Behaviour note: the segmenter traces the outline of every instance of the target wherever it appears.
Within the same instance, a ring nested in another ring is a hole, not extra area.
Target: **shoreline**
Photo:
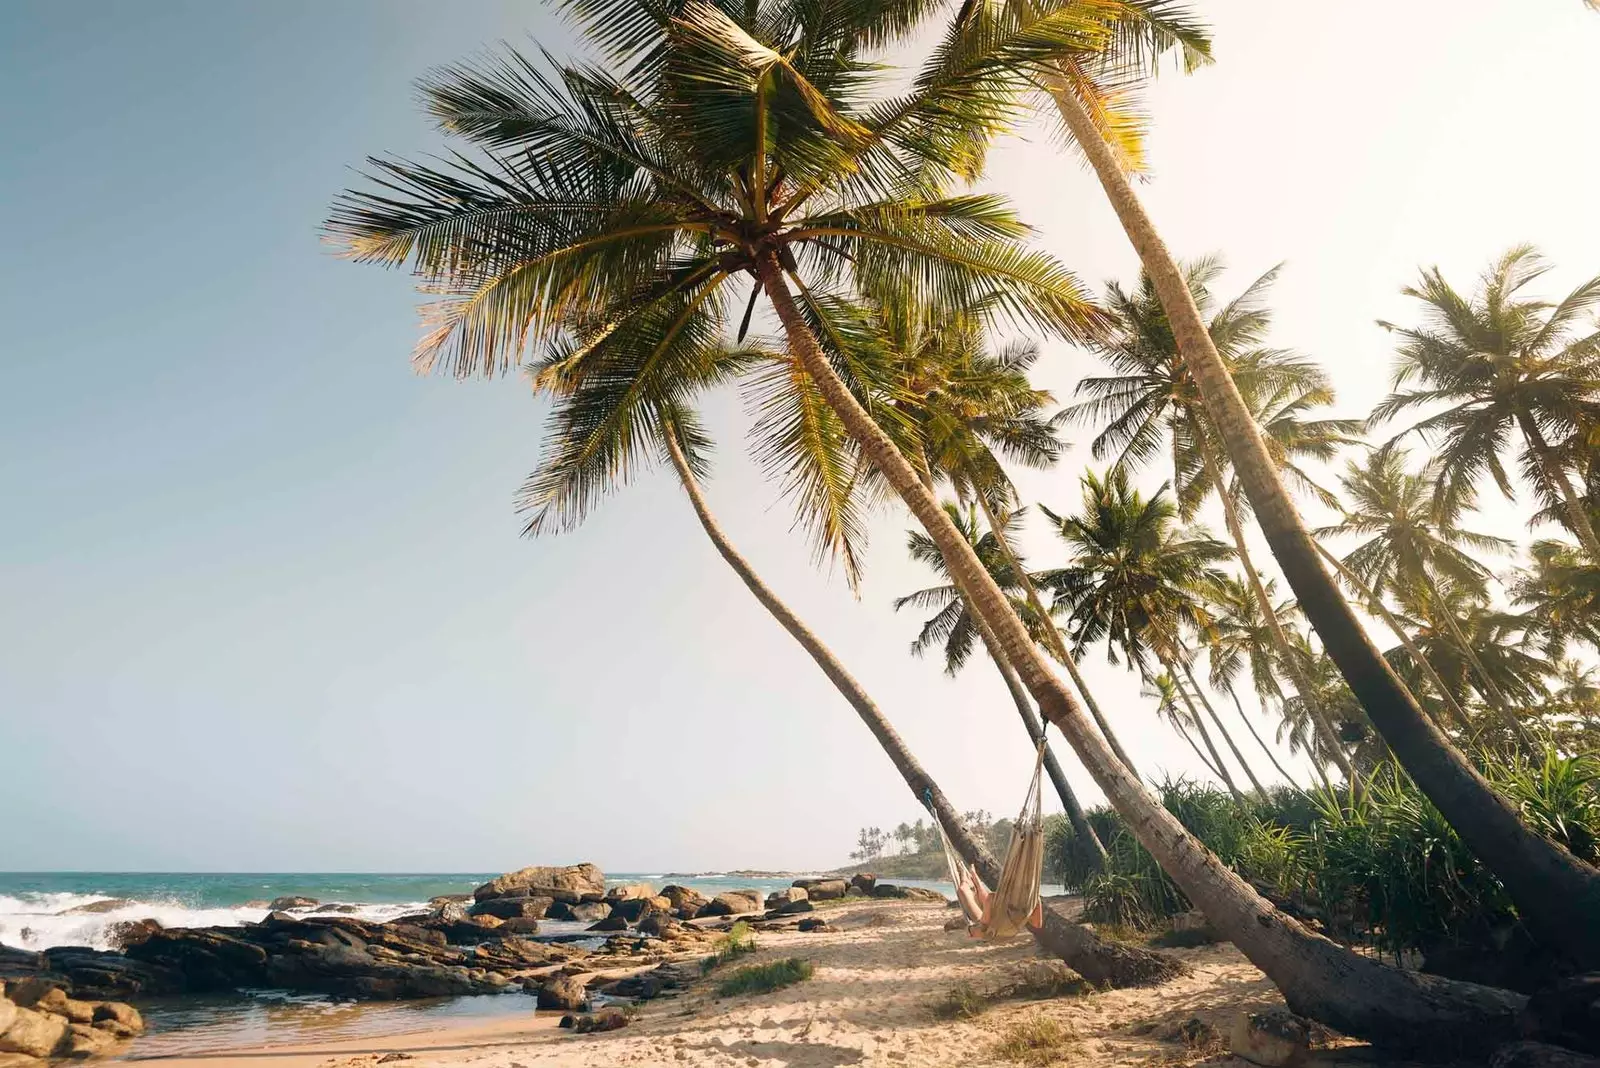
[[[1011,1064],[995,1050],[1018,1028],[1044,1021],[1061,1036],[1061,1063],[1091,1063],[1100,1068],[1180,1068],[1225,1055],[1221,1037],[1239,1013],[1283,1006],[1281,997],[1265,978],[1228,943],[1172,951],[1194,967],[1194,974],[1154,988],[1092,992],[1057,962],[1037,957],[1027,938],[993,945],[943,930],[951,910],[929,902],[867,901],[827,910],[828,930],[810,933],[787,930],[756,933],[757,950],[672,996],[641,1002],[626,1028],[581,1036],[558,1028],[559,1013],[532,1013],[487,1023],[464,1021],[412,1033],[299,1043],[275,1043],[197,1054],[143,1057],[135,1044],[127,1060],[146,1068],[357,1068],[404,1062],[404,1068],[601,1068],[669,1064],[686,1068],[939,1068]],[[718,997],[717,978],[738,967],[792,957],[807,959],[815,967],[812,979],[772,993]],[[971,999],[971,1013],[947,1011],[957,995]]]

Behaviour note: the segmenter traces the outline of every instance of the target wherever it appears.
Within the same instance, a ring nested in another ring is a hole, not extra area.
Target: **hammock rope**
[[[969,936],[995,940],[1014,937],[1040,922],[1041,901],[1040,894],[1044,848],[1042,820],[1042,775],[1045,740],[1041,735],[1029,788],[1012,829],[998,882],[992,890],[983,884],[981,877],[956,852],[932,802],[931,789],[924,789],[924,799],[939,833],[951,879],[957,889],[957,898],[967,919]]]

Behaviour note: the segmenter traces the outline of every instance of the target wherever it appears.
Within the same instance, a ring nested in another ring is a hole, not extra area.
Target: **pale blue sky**
[[[464,385],[410,374],[415,300],[404,277],[334,261],[315,233],[330,200],[366,153],[427,151],[439,143],[412,101],[414,76],[504,38],[566,47],[566,35],[539,4],[510,2],[100,3],[11,1],[0,6],[0,360],[0,811],[0,868],[483,869],[588,858],[616,870],[836,864],[860,825],[916,817],[915,807],[852,713],[716,559],[670,480],[652,475],[605,507],[583,532],[537,543],[520,540],[510,498],[537,454],[540,410],[517,379]],[[1279,339],[1325,359],[1357,414],[1383,391],[1388,348],[1372,320],[1408,315],[1396,292],[1421,263],[1438,262],[1463,283],[1510,242],[1536,240],[1559,263],[1556,286],[1600,270],[1597,144],[1588,129],[1600,98],[1600,21],[1575,0],[1345,4],[1338,11],[1237,0],[1210,4],[1221,62],[1192,79],[1164,78],[1155,91],[1153,211],[1180,255],[1223,250],[1235,267],[1227,291],[1284,258]],[[978,664],[955,683],[904,654],[916,622],[889,612],[888,599],[928,580],[901,558],[901,517],[879,519],[862,601],[811,567],[775,494],[736,453],[743,413],[728,396],[712,405],[728,447],[709,492],[732,536],[861,676],[958,804],[1004,812],[1018,804],[1029,755],[995,678]],[[1048,245],[1094,283],[1131,276],[1134,261],[1095,187],[1038,132],[995,153],[995,184],[1015,196]],[[1193,771],[1193,757],[1151,719],[1130,678],[1094,657],[1088,670],[1144,767]],[[1067,506],[1085,448],[1059,470],[1024,480],[1031,497]],[[1090,360],[1052,349],[1042,378],[1064,397]],[[1522,505],[1499,506],[1485,522],[1514,525]]]

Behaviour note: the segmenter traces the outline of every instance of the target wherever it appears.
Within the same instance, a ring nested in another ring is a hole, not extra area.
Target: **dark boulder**
[[[1600,1068],[1600,1059],[1568,1048],[1536,1042],[1526,1041],[1504,1045],[1496,1049],[1489,1060],[1489,1068]]]
[[[825,919],[818,917],[808,917],[800,920],[797,925],[797,929],[802,932],[827,932],[832,930]]]
[[[319,906],[319,900],[307,897],[287,895],[273,899],[268,906],[269,911],[277,912],[298,909],[311,909]]]
[[[538,988],[536,1008],[569,1011],[587,1011],[589,1007],[589,999],[586,987],[576,977],[566,976],[554,976],[549,978]]]
[[[589,903],[570,903],[558,901],[552,904],[546,914],[546,918],[553,920],[590,923],[606,918],[611,913],[611,906],[603,902]]]
[[[652,896],[647,898],[629,898],[618,900],[612,903],[610,916],[620,916],[626,923],[637,923],[650,913],[667,912],[671,909],[670,899]]]
[[[814,911],[814,907],[810,901],[805,899],[800,899],[785,904],[773,910],[769,915],[778,916],[787,916],[806,913]]]
[[[509,896],[481,901],[469,908],[469,916],[493,916],[500,919],[539,919],[544,917],[554,901],[549,896]]]
[[[675,884],[663,887],[659,896],[667,898],[671,905],[672,911],[682,919],[691,919],[698,915],[700,909],[709,903],[709,898],[694,889]]]
[[[717,895],[697,912],[697,918],[736,915],[761,911],[762,905],[761,895],[756,891],[734,891]]]
[[[808,878],[795,880],[794,885],[805,890],[810,899],[816,901],[840,899],[845,896],[848,884],[841,878]]]
[[[137,903],[129,899],[111,898],[88,903],[63,910],[58,915],[103,914],[115,911]]]
[[[945,904],[947,900],[942,894],[928,889],[887,883],[877,883],[872,890],[870,896],[876,899],[903,899],[929,901]]]
[[[850,878],[850,886],[860,890],[863,894],[868,895],[872,893],[878,877],[874,874],[862,873],[857,873]]]
[[[623,931],[628,928],[628,921],[614,910],[610,915],[589,926],[586,930],[597,932],[612,932]]]

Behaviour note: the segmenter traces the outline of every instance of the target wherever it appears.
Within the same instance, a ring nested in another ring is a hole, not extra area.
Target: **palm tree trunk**
[[[1075,837],[1087,857],[1096,868],[1102,868],[1107,855],[1103,844],[1087,820],[1083,809],[1075,795],[1053,750],[1045,740],[1043,726],[1032,706],[1030,699],[1013,669],[991,650],[991,659],[1004,681],[1028,733],[1035,746],[1044,745],[1044,764],[1045,770],[1062,803]]]
[[[1083,810],[1070,786],[1055,752],[1044,739],[1044,729],[1021,682],[1000,648],[998,641],[980,614],[973,609],[970,597],[958,583],[955,590],[966,606],[968,614],[1009,692],[1030,739],[1035,746],[1043,745],[1045,769],[1063,805],[1076,838],[1087,850],[1089,858],[1096,868],[1102,868],[1107,855],[1103,844],[1087,820]],[[916,468],[919,480],[930,493],[935,492],[932,473],[925,454],[920,454]]]
[[[864,689],[813,632],[770,589],[728,539],[711,512],[677,440],[676,427],[669,425],[664,436],[668,454],[702,527],[720,555],[773,618],[801,645],[868,727],[920,805],[930,806],[961,856],[991,886],[998,885],[1000,866],[966,830],[961,818]],[[1100,939],[1094,932],[1046,908],[1042,928],[1033,934],[1042,948],[1056,956],[1093,983],[1117,987],[1154,985],[1188,973],[1188,967],[1168,956]]]
[[[1548,482],[1557,490],[1574,533],[1582,543],[1593,561],[1600,565],[1600,543],[1583,502],[1578,497],[1566,473],[1560,465],[1535,421],[1525,413],[1518,413],[1518,422]]]
[[[1318,543],[1319,554],[1339,573],[1379,616],[1395,635],[1450,709],[1451,715],[1460,727],[1470,730],[1470,723],[1467,716],[1443,680],[1400,622],[1349,567]]]
[[[984,494],[979,490],[975,495],[997,544],[1024,591],[1030,608],[1037,614],[1046,632],[1046,642],[1056,658],[1066,669],[1090,713],[1117,757],[1137,776],[1138,772],[1100,708],[1065,647],[1058,630],[1054,625],[1050,614],[1045,611],[1035,586],[1013,550],[1001,524],[998,520]]]
[[[1600,872],[1529,828],[1421,710],[1371,641],[1321,561],[1317,548],[1283,486],[1252,417],[1215,348],[1180,271],[1107,146],[1063,76],[1047,79],[1064,121],[1091,164],[1155,288],[1172,327],[1176,341],[1255,512],[1259,525],[1292,590],[1336,665],[1399,761],[1478,857],[1500,878],[1524,920],[1544,944],[1565,951],[1581,968],[1600,968]]]
[[[1279,656],[1311,714],[1312,721],[1328,752],[1352,786],[1359,786],[1359,779],[1320,701],[1316,699],[1315,690],[1308,683],[1299,657],[1290,646],[1264,585],[1250,555],[1236,504],[1223,483],[1220,467],[1202,426],[1197,436],[1207,475],[1221,502],[1227,527],[1233,539],[1242,569],[1253,592]]]
[[[1228,731],[1197,680],[1188,662],[1180,659],[1180,665],[1194,692],[1247,777],[1258,795],[1265,798],[1265,790]]]
[[[1274,768],[1292,788],[1303,793],[1303,789],[1278,761],[1274,752],[1265,742],[1254,727],[1244,709],[1236,690],[1230,686],[1228,692],[1242,721],[1253,738],[1267,757]]]
[[[1356,1037],[1438,1056],[1448,1050],[1480,1048],[1514,1036],[1524,997],[1507,992],[1408,972],[1354,953],[1313,932],[1277,910],[1182,826],[1118,759],[1069,692],[1038,653],[1027,630],[964,537],[921,482],[914,469],[840,379],[800,313],[775,253],[766,253],[755,264],[756,273],[782,325],[789,348],[862,451],[863,458],[877,467],[940,549],[950,575],[968,584],[974,612],[983,615],[1045,718],[1064,733],[1129,830],[1213,924],[1280,987],[1292,1009]]]
[[[1182,722],[1182,717],[1175,714],[1170,719],[1171,724],[1193,751],[1204,767],[1220,780],[1224,777],[1195,741]]]

